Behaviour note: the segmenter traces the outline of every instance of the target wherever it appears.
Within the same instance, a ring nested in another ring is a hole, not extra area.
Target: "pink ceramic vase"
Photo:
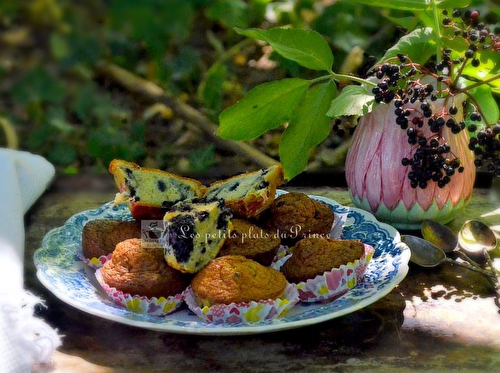
[[[346,177],[351,199],[356,206],[372,212],[381,220],[403,229],[418,229],[423,220],[428,219],[447,223],[462,209],[471,197],[476,172],[473,152],[468,149],[469,138],[466,129],[457,135],[445,126],[442,130],[442,135],[447,141],[453,154],[460,158],[465,172],[453,175],[450,182],[443,188],[439,188],[435,182],[430,181],[425,189],[411,188],[408,174],[411,170],[411,166],[403,166],[401,162],[404,157],[412,158],[414,145],[408,144],[406,130],[402,130],[396,123],[395,106],[391,104],[380,104],[369,114],[362,117],[353,136],[353,142],[348,153],[346,163]],[[457,121],[462,120],[463,116],[461,101],[463,98],[455,97],[454,105],[460,110],[455,117]],[[444,100],[440,99],[432,103],[435,112],[444,106]],[[423,129],[427,136],[432,135],[426,120]],[[421,104],[417,101],[415,108]],[[409,117],[411,123],[413,115]]]

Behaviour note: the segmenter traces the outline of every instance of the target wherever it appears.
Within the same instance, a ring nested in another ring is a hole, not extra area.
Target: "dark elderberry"
[[[473,112],[472,114],[471,112],[470,119],[473,121],[481,121],[481,115],[478,113],[477,112]]]

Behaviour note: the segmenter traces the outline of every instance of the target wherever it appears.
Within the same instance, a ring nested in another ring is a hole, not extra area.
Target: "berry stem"
[[[493,81],[500,79],[500,73],[499,73],[489,78],[475,83],[462,89],[459,89],[458,92],[465,92],[472,89],[476,88],[482,85],[487,84]]]
[[[349,75],[333,73],[334,72],[330,73],[330,76],[335,79],[345,79],[360,83],[360,84],[364,84],[371,87],[375,87],[378,85],[375,83],[364,79]]]
[[[481,114],[482,119],[487,127],[490,127],[490,125],[487,120],[485,115],[476,99],[474,98],[472,94],[471,94],[467,91],[464,90],[463,93],[465,93],[474,103],[478,112]]]
[[[433,15],[434,27],[434,31],[436,38],[436,59],[437,61],[441,61],[442,57],[441,46],[441,35],[440,30],[439,17],[436,2],[436,0],[431,0],[432,6]],[[437,89],[439,93],[441,90],[441,82],[437,81]]]
[[[333,77],[330,75],[325,75],[316,78],[309,81],[311,86],[312,85],[321,82],[330,80]]]

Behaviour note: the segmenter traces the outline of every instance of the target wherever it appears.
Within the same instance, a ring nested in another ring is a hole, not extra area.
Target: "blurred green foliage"
[[[153,116],[145,114],[149,106],[94,73],[93,64],[103,59],[114,63],[158,84],[213,118],[217,118],[222,109],[235,103],[252,87],[261,82],[277,78],[314,76],[314,72],[273,54],[266,56],[261,45],[247,42],[233,28],[290,26],[300,28],[312,28],[325,36],[335,56],[334,69],[338,71],[355,45],[379,58],[404,31],[400,29],[410,22],[425,22],[408,12],[379,9],[346,1],[287,0],[280,1],[260,0],[89,0],[82,2],[67,0],[1,0],[0,8],[0,116],[10,120],[18,132],[22,148],[44,155],[64,172],[75,173],[83,169],[98,172],[105,170],[109,161],[116,157],[174,170],[180,157],[187,160],[190,172],[199,172],[218,163],[214,145],[206,143],[203,137],[186,147],[185,151],[175,150],[176,143],[185,131],[179,130],[179,118],[166,109]],[[260,61],[263,56],[279,63],[279,68],[255,69],[248,61]],[[476,1],[484,13],[498,14],[498,8]],[[4,143],[0,134],[0,146]]]

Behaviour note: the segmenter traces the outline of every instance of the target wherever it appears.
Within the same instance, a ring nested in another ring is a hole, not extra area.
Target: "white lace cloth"
[[[9,373],[23,373],[32,371],[35,365],[49,362],[53,352],[61,343],[56,331],[42,320],[33,316],[34,308],[36,304],[42,303],[40,299],[23,289],[24,225],[24,214],[43,192],[53,177],[55,172],[54,167],[43,158],[29,153],[4,149],[0,149],[0,372]]]

